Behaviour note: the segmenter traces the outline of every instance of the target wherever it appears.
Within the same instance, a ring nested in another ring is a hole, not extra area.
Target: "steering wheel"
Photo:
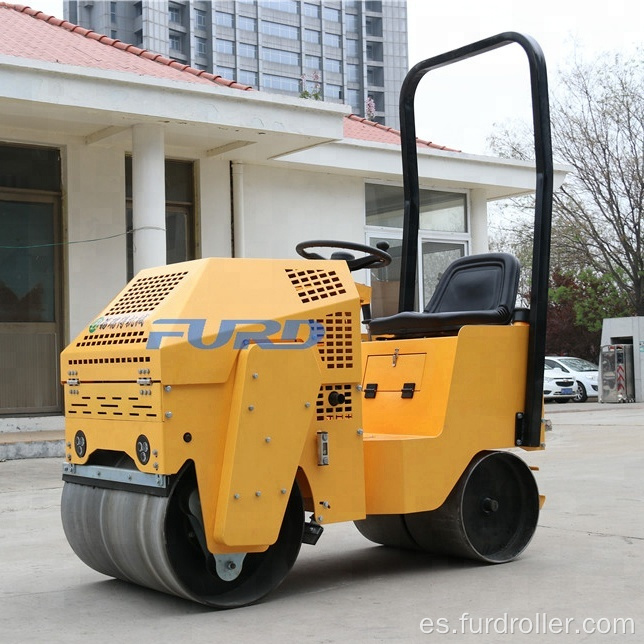
[[[296,247],[296,252],[301,256],[307,259],[321,260],[332,259],[345,259],[351,272],[365,268],[382,268],[389,265],[393,259],[387,251],[390,245],[386,242],[379,242],[376,248],[367,245],[350,242],[327,240],[311,240],[298,243]],[[326,258],[315,252],[308,252],[307,249],[317,247],[340,249],[340,252],[333,252],[330,258]],[[356,258],[352,253],[342,252],[342,250],[348,250],[366,253],[366,257]]]

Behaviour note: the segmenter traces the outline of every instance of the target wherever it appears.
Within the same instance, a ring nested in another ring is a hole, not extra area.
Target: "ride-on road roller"
[[[510,31],[424,61],[412,68],[403,85],[400,102],[405,205],[399,314],[368,320],[369,335],[363,338],[362,317],[368,311],[369,289],[353,282],[352,270],[382,266],[392,260],[384,247],[318,240],[297,245],[302,259],[203,259],[141,271],[62,353],[66,418],[66,459],[63,468],[62,520],[68,542],[83,562],[103,574],[222,609],[256,602],[280,583],[294,563],[302,543],[315,544],[327,524],[352,520],[363,535],[376,543],[497,563],[511,561],[523,551],[535,531],[541,500],[530,467],[509,448],[543,449],[542,388],[552,188],[552,169],[545,62],[539,46],[528,37]],[[519,263],[509,255],[496,253],[460,258],[444,272],[425,312],[414,312],[419,204],[413,99],[418,82],[429,70],[515,42],[527,53],[531,74],[537,177],[534,253],[530,309],[516,308]]]

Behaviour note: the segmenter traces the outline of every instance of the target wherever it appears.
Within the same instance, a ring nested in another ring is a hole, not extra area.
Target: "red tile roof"
[[[204,84],[214,84],[242,90],[251,90],[249,86],[182,64],[158,54],[129,45],[26,6],[0,2],[0,54],[84,67],[126,72],[165,79]]]
[[[344,119],[344,136],[347,138],[400,145],[401,139],[401,135],[400,131],[366,119],[353,114]],[[459,151],[435,143],[417,138],[417,146],[450,151]]]

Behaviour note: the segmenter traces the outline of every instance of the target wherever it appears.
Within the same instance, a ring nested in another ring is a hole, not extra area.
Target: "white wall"
[[[260,166],[243,165],[243,210],[245,219],[243,253],[247,257],[296,257],[295,246],[300,241],[315,239],[343,240],[364,243],[365,207],[364,183],[363,178]]]
[[[66,230],[67,252],[67,271],[68,281],[66,291],[68,315],[68,340],[72,339],[103,309],[113,296],[122,289],[126,282],[125,196],[124,163],[124,154],[122,150],[98,145],[70,142],[64,149],[64,163],[66,178],[64,182],[63,219]],[[119,234],[114,238],[93,242],[85,241]]]
[[[232,253],[231,234],[230,165],[229,161],[205,157],[199,160],[196,169],[198,178],[196,199],[198,204],[197,211],[198,230],[200,231],[200,242],[198,246],[198,257],[230,257]]]

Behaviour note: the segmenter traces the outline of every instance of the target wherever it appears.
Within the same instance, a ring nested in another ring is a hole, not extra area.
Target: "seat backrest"
[[[519,261],[514,257],[504,253],[489,253],[464,257],[452,262],[442,275],[435,291],[423,313],[405,311],[391,316],[370,320],[369,327],[371,335],[392,335],[399,338],[433,337],[445,335],[456,335],[464,325],[503,325],[510,324],[514,316],[520,269]]]
[[[509,322],[514,309],[518,288],[520,266],[517,258],[505,253],[488,253],[463,257],[451,263],[441,277],[437,288],[425,309],[426,313],[442,313],[484,311],[496,311],[502,319],[507,312],[507,319],[498,323]]]

